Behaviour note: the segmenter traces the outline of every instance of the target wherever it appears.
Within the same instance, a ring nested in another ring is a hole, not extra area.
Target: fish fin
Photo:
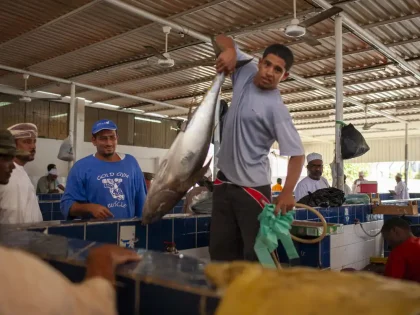
[[[210,165],[212,159],[210,159],[208,163],[201,168],[198,172],[194,174],[184,182],[182,183],[181,184],[179,190],[182,191],[187,191],[201,179],[204,177]]]

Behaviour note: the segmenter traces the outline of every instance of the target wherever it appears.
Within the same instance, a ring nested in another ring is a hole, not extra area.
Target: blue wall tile
[[[330,211],[330,215],[328,216],[333,217],[338,217],[339,215],[339,208],[337,207],[333,207],[329,209]]]
[[[296,213],[296,220],[307,220],[308,218],[308,211],[306,210],[297,210]]]
[[[175,206],[173,210],[173,213],[183,213],[183,207],[181,206]]]
[[[210,224],[210,217],[198,217],[197,220],[197,232],[209,232]]]
[[[44,212],[42,213],[43,219],[43,221],[51,221],[52,216],[51,212]]]
[[[324,218],[330,217],[330,209],[326,208],[328,209],[322,208],[324,209],[320,209],[320,211],[319,211]]]
[[[52,220],[65,220],[65,219],[61,212],[59,211],[53,211],[52,214]]]
[[[321,267],[322,269],[326,268],[330,268],[330,253],[329,251],[327,252],[322,253],[321,258]]]
[[[51,212],[52,210],[52,203],[46,202],[48,203],[39,203],[40,209],[42,213],[47,212]]]
[[[173,242],[172,235],[172,229],[173,219],[164,219],[152,224],[148,224],[148,250],[154,250],[161,251],[165,250],[165,242]]]
[[[86,240],[99,242],[115,244],[119,244],[119,242],[117,242],[117,228],[118,224],[116,223],[109,223],[105,224],[87,224],[86,229]]]
[[[174,235],[186,234],[191,233],[195,233],[196,231],[196,219],[195,217],[193,218],[175,218],[174,221]]]
[[[210,233],[206,232],[200,232],[198,233],[197,234],[197,246],[195,247],[204,247],[209,246],[209,239]]]
[[[299,249],[299,253],[301,261],[302,266],[314,267],[318,267],[319,265],[319,249],[320,247],[318,243],[316,244],[300,244]]]
[[[339,223],[339,218],[337,217],[331,217],[327,218],[327,223],[332,223],[336,224]]]
[[[183,250],[187,249],[196,248],[196,233],[189,233],[191,234],[177,235],[176,234],[174,241],[178,250]]]
[[[325,236],[323,240],[320,243],[321,249],[321,253],[329,252],[330,250],[330,243],[331,245],[330,235],[326,235],[328,236]]]
[[[53,211],[60,211],[60,202],[55,202],[51,205],[53,206]]]
[[[48,233],[51,234],[56,235],[60,235],[69,238],[81,239],[82,241],[84,238],[84,226],[82,225],[76,225],[72,226],[65,226],[49,227],[48,229]]]
[[[184,199],[181,199],[176,205],[176,206],[183,207],[184,205]]]
[[[307,211],[308,220],[309,219],[314,219],[318,218],[316,214],[310,211]]]

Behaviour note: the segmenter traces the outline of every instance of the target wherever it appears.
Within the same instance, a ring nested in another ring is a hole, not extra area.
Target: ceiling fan
[[[272,28],[267,28],[250,31],[249,33],[255,32],[268,31],[283,31],[287,37],[302,38],[308,45],[314,46],[321,45],[321,42],[312,37],[311,34],[307,33],[307,28],[323,21],[343,11],[341,7],[334,6],[315,15],[301,22],[297,17],[296,4],[296,0],[293,1],[294,18],[290,21],[286,27]]]
[[[367,121],[367,113],[368,109],[366,105],[365,108],[365,122],[362,128],[364,131],[373,130],[381,131],[385,131],[387,129],[381,128],[372,128],[372,127],[377,124],[376,123],[368,124]]]
[[[61,100],[61,96],[59,97],[55,96],[49,97],[36,97],[32,95],[30,97],[29,95],[27,87],[27,82],[29,78],[29,75],[27,74],[23,74],[24,84],[24,89],[19,100],[21,102],[27,103],[32,101],[33,97],[34,98],[38,100],[44,100],[48,101],[57,100]]]

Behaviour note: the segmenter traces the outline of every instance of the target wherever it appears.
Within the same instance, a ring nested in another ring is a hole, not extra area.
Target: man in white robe
[[[317,153],[312,153],[307,156],[307,166],[308,176],[301,180],[297,185],[295,191],[295,200],[298,201],[302,198],[306,196],[310,193],[317,191],[317,190],[330,187],[328,181],[322,176],[323,172],[323,164],[322,155]]]
[[[0,224],[9,224],[34,223],[43,221],[43,219],[38,202],[34,187],[29,177],[24,168],[25,164],[34,160],[36,151],[36,141],[38,133],[37,128],[34,124],[26,123],[21,123],[12,126],[8,129],[14,137],[17,150],[24,153],[14,156],[14,162],[15,168],[12,173],[8,185],[0,186]]]
[[[394,198],[397,200],[404,200],[409,199],[409,195],[407,186],[406,185],[402,180],[402,174],[398,173],[395,177],[397,184],[395,187],[395,193]]]

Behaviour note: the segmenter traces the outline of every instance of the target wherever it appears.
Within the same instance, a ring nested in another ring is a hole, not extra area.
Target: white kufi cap
[[[312,154],[308,154],[307,157],[307,161],[308,163],[314,160],[321,160],[322,162],[323,158],[322,160],[322,155],[318,153],[310,153]]]

